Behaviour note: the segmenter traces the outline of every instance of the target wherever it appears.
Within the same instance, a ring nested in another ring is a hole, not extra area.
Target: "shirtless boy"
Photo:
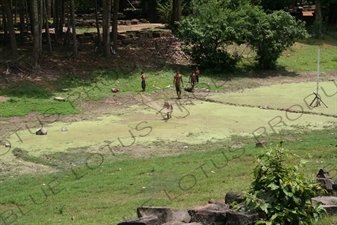
[[[172,118],[173,107],[172,104],[171,104],[166,101],[165,101],[162,109],[155,114],[157,114],[161,112],[162,110],[166,109],[167,111],[167,119]]]
[[[144,93],[146,86],[146,81],[145,81],[147,77],[145,76],[144,72],[141,72],[141,84],[142,90]]]
[[[197,80],[196,79],[196,73],[193,71],[190,76],[189,78],[189,82],[191,83],[192,92],[193,91]]]
[[[199,66],[196,66],[195,73],[196,78],[196,82],[199,83],[199,79],[200,71],[198,67]]]
[[[181,97],[181,85],[183,85],[183,81],[182,76],[179,71],[178,69],[174,77],[173,84],[175,85],[176,91],[178,98],[179,100]]]

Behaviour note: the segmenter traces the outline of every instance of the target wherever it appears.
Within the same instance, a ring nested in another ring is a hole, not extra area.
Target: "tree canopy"
[[[256,59],[257,65],[262,68],[272,68],[276,67],[276,61],[284,49],[290,46],[297,40],[303,38],[307,35],[302,22],[294,20],[289,14],[283,11],[275,11],[299,3],[316,5],[314,32],[318,38],[326,29],[326,22],[336,23],[336,11],[337,0],[243,0],[156,0],[122,1],[120,5],[118,0],[104,0],[23,0],[19,1],[3,0],[1,5],[2,17],[0,28],[4,34],[4,41],[11,49],[13,56],[18,57],[19,52],[17,50],[19,45],[26,45],[28,39],[33,48],[31,56],[35,68],[39,68],[40,59],[45,52],[42,48],[46,42],[48,46],[48,54],[52,54],[52,45],[68,44],[69,49],[72,49],[74,59],[77,55],[76,42],[76,21],[75,12],[86,11],[95,12],[98,43],[103,42],[105,57],[110,55],[110,31],[111,19],[113,23],[113,40],[114,48],[117,49],[117,38],[118,12],[127,4],[137,2],[142,9],[142,16],[156,23],[160,17],[164,22],[177,22],[177,35],[184,43],[184,50],[189,55],[195,63],[202,64],[208,67],[220,69],[227,68],[234,68],[240,60],[240,56],[228,47],[232,45],[246,45],[255,51],[257,55]],[[55,29],[53,35],[49,35],[49,22],[51,27]],[[67,27],[67,32],[63,33],[64,23]],[[112,8],[113,8],[115,16],[111,18]],[[99,28],[104,28],[102,37]],[[102,24],[98,18],[98,14],[102,20]],[[19,38],[15,35],[19,31]],[[42,35],[43,29],[47,32]]]
[[[307,36],[304,22],[295,20],[291,15],[283,11],[275,11],[270,14],[266,14],[262,7],[254,5],[247,0],[241,2],[228,0],[212,0],[206,1],[194,0],[193,9],[194,13],[183,18],[179,25],[180,28],[176,35],[183,41],[183,49],[191,58],[193,62],[206,67],[220,70],[234,68],[241,56],[231,50],[229,45],[246,45],[255,50],[257,55],[255,59],[258,67],[268,69],[276,67],[276,61],[285,49],[293,44],[296,40],[304,38]]]

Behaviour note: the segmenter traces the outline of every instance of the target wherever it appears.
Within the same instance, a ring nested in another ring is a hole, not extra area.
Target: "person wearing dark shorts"
[[[178,96],[180,92],[181,94],[181,86],[178,84],[175,85],[175,86],[177,94]]]
[[[173,84],[175,85],[176,91],[178,98],[179,100],[181,97],[181,85],[183,85],[183,81],[182,76],[179,71],[180,70],[177,70],[175,75],[174,77]]]
[[[189,81],[191,84],[191,89],[193,92],[196,82],[197,82],[196,78],[197,78],[196,74],[194,71],[190,74]]]
[[[147,77],[144,75],[144,72],[141,72],[141,81],[142,79],[141,83],[142,91],[144,92],[146,88],[146,81],[145,81]]]
[[[196,66],[195,73],[194,71],[196,79],[196,83],[199,83],[199,76],[200,72],[198,66]]]

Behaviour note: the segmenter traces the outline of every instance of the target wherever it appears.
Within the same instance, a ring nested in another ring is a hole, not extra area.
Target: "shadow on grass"
[[[252,66],[241,66],[232,71],[214,72],[212,70],[206,69],[202,67],[199,67],[200,71],[200,77],[207,77],[213,79],[230,80],[234,78],[253,78],[259,79],[264,78],[281,76],[288,77],[294,77],[299,76],[299,73],[292,71],[287,70],[284,66],[277,66],[277,68],[273,70],[269,70],[257,69],[256,67]],[[183,75],[189,75],[195,68],[195,66],[170,65],[174,70],[179,69]]]
[[[299,76],[299,73],[292,71],[287,70],[284,66],[281,66],[277,65],[276,69],[258,69],[254,67],[250,66],[243,67],[238,69],[238,70],[233,73],[233,77],[250,78],[258,78],[258,79],[262,78],[275,77],[279,76],[288,77],[294,77]]]
[[[10,86],[0,88],[0,94],[3,95],[11,97],[20,97],[42,99],[47,99],[53,96],[53,93],[45,87],[37,85],[37,84],[31,81],[18,81],[16,82],[9,85]]]
[[[319,46],[326,45],[337,46],[337,32],[333,31],[330,31],[323,33],[321,38],[315,38],[313,35],[309,38],[298,41],[298,42],[302,44]]]

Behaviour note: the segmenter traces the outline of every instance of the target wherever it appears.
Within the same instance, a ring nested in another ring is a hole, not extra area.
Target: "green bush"
[[[323,190],[315,179],[306,179],[304,175],[299,172],[299,168],[305,165],[305,161],[300,161],[299,165],[287,165],[286,160],[290,155],[286,153],[284,149],[280,147],[275,148],[261,155],[257,158],[257,165],[254,170],[254,180],[248,193],[244,195],[245,201],[245,205],[242,209],[249,211],[253,210],[262,211],[266,214],[267,219],[258,221],[256,224],[277,225],[295,224],[302,225],[307,225],[312,224],[317,221],[324,209],[321,205],[314,205],[311,198],[314,197]]]
[[[255,50],[257,55],[256,60],[258,68],[268,69],[275,68],[277,59],[281,56],[282,52],[295,43],[296,40],[306,38],[308,35],[304,27],[305,23],[300,21],[296,21],[290,14],[283,11],[277,11],[270,14],[266,14],[261,7],[253,5],[247,0],[240,1],[220,0],[211,0],[207,1],[193,0],[193,14],[183,18],[179,25],[180,29],[176,32],[176,36],[183,41],[182,49],[191,59],[195,63],[208,68],[212,68],[217,70],[234,69],[241,56],[230,50],[229,46],[234,44],[241,45],[247,45]]]
[[[301,21],[297,21],[288,13],[284,11],[276,11],[271,14],[261,14],[256,20],[258,21],[256,26],[252,26],[253,28],[252,36],[248,37],[250,45],[256,50],[257,56],[256,58],[258,67],[264,69],[272,69],[276,68],[276,63],[277,59],[281,56],[282,52],[295,43],[295,41],[309,37],[305,27],[305,22]]]
[[[213,70],[233,69],[239,60],[239,58],[233,52],[229,51],[229,46],[233,44],[241,41],[240,24],[246,24],[246,18],[244,17],[246,9],[242,10],[234,9],[235,7],[230,2],[225,0],[221,1],[213,0],[208,1],[194,1],[192,6],[193,10],[193,14],[183,18],[179,25],[180,28],[176,34],[177,37],[183,41],[182,49],[190,57],[193,62],[207,68],[213,68]]]

